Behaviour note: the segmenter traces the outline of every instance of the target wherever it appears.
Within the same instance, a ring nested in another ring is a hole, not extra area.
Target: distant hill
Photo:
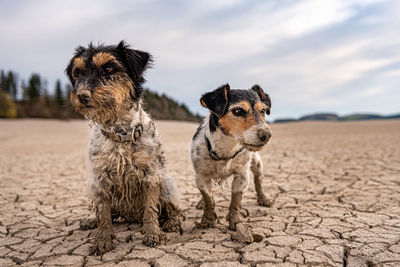
[[[190,111],[185,104],[180,104],[171,98],[168,97],[164,94],[160,95],[147,89],[144,92],[144,106],[145,110],[149,112],[154,118],[158,119],[175,120],[196,121],[200,121],[201,117],[190,112]]]
[[[337,114],[329,113],[319,113],[321,114],[316,114],[308,115],[304,116],[299,119],[300,121],[307,120],[324,120],[333,121],[340,120],[340,118]]]
[[[291,118],[287,118],[277,119],[273,122],[276,123],[290,122],[299,121],[350,121],[380,119],[400,119],[400,113],[392,115],[384,116],[377,114],[366,114],[360,113],[352,114],[344,116],[338,116],[337,114],[331,113],[316,113],[314,114],[306,115],[299,118],[300,119]]]
[[[349,115],[341,117],[341,120],[345,121],[362,120],[379,119],[387,119],[385,118],[387,117],[376,114],[353,114]]]
[[[388,116],[385,118],[392,119],[400,119],[400,114],[396,114]]]
[[[277,119],[272,122],[275,123],[281,123],[290,122],[294,122],[298,121],[298,119],[290,118],[284,118],[280,119]]]

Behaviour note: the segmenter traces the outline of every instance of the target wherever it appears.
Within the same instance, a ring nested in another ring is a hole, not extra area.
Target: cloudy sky
[[[257,82],[272,97],[272,118],[295,117],[315,112],[332,111],[342,115],[357,112],[375,112],[385,114],[400,112],[400,31],[400,1],[358,0],[311,0],[307,1],[281,0],[262,1],[254,0],[206,0],[186,1],[182,0],[160,1],[155,0],[85,1],[58,1],[50,0],[14,1],[0,0],[0,69],[17,71],[25,80],[33,71],[47,77],[50,92],[57,77],[66,83],[64,69],[76,46],[90,42],[112,44],[124,39],[135,48],[150,52],[154,56],[155,64],[146,74],[146,86],[158,92],[166,94],[187,105],[192,111],[205,113],[198,100],[201,94],[227,82],[234,88],[248,88]]]

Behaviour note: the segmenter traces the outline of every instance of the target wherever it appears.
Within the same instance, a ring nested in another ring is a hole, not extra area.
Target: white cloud
[[[400,69],[394,69],[392,70],[391,70],[384,72],[384,75],[391,76],[400,76]]]
[[[376,87],[372,87],[374,88],[369,88],[362,92],[360,94],[361,97],[369,97],[378,95],[383,93],[385,90],[384,88]]]
[[[233,87],[249,88],[254,82],[270,88],[277,116],[294,116],[325,107],[337,112],[352,112],[344,103],[354,101],[354,99],[345,99],[335,92],[343,91],[354,92],[354,98],[364,89],[366,97],[373,96],[371,88],[392,88],[394,83],[386,81],[380,73],[381,69],[399,62],[400,41],[393,31],[400,26],[400,20],[396,12],[400,5],[397,1],[353,0],[263,1],[228,0],[220,1],[205,0],[188,2],[179,0],[171,2],[155,1],[55,1],[44,0],[31,2],[0,2],[4,14],[0,19],[0,35],[2,39],[0,53],[0,68],[14,69],[26,78],[29,73],[34,71],[48,77],[51,86],[56,78],[63,77],[64,68],[77,45],[100,41],[113,44],[124,38],[135,47],[149,51],[155,56],[155,67],[147,73],[150,86],[189,104],[193,110],[199,111],[198,98],[202,92],[215,88],[225,82],[230,82]],[[386,71],[386,76],[395,77],[399,71]],[[381,83],[379,87],[367,83]],[[382,108],[380,112],[388,112]]]

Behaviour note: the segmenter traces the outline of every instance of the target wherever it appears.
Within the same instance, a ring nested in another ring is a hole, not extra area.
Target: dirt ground
[[[164,145],[169,173],[174,177],[181,191],[183,208],[186,219],[183,224],[184,234],[170,233],[168,244],[154,248],[145,247],[141,243],[140,224],[119,223],[112,225],[116,234],[115,249],[102,257],[89,255],[93,231],[79,231],[79,221],[93,215],[88,209],[85,188],[87,172],[86,148],[88,140],[88,123],[83,121],[25,120],[0,120],[0,266],[22,264],[26,266],[55,266],[59,265],[86,266],[100,265],[113,266],[318,266],[400,266],[400,121],[328,122],[304,122],[272,125],[273,135],[271,142],[261,153],[264,165],[264,191],[273,201],[272,208],[264,208],[257,205],[252,182],[242,201],[242,212],[245,217],[242,226],[255,241],[249,243],[236,241],[234,233],[227,229],[226,215],[230,197],[230,181],[214,187],[220,223],[217,228],[208,230],[193,230],[196,221],[200,221],[202,211],[195,208],[200,196],[194,182],[194,174],[189,157],[189,144],[197,125],[192,123],[161,121],[157,123]]]

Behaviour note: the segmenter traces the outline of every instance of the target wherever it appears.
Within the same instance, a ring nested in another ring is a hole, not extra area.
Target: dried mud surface
[[[157,124],[162,137],[166,154],[168,170],[179,186],[182,197],[182,206],[186,219],[183,224],[184,234],[168,233],[168,244],[154,248],[145,247],[141,243],[140,225],[119,222],[112,225],[117,236],[114,241],[115,249],[102,257],[89,255],[94,231],[79,231],[79,221],[94,215],[88,210],[85,189],[87,170],[86,150],[88,139],[88,123],[84,121],[25,120],[0,120],[0,266],[21,264],[25,266],[92,266],[96,265],[113,266],[336,266],[400,266],[400,120],[353,122],[305,122],[272,125],[273,135],[271,142],[261,154],[264,165],[263,189],[273,201],[273,206],[269,208],[257,206],[253,183],[243,197],[242,210],[244,216],[243,235],[253,232],[254,242],[248,243],[232,240],[233,232],[227,229],[226,217],[230,196],[230,181],[214,188],[220,224],[216,228],[208,230],[193,230],[196,222],[200,221],[202,212],[195,207],[201,196],[195,186],[189,154],[189,145],[197,124],[159,120]]]

